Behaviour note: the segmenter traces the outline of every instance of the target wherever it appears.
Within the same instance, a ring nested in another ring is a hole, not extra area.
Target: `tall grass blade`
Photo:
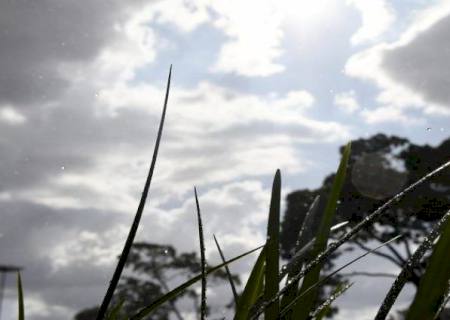
[[[295,254],[292,258],[290,262],[288,262],[280,272],[280,282],[286,274],[291,274],[295,275],[293,268],[298,268],[300,271],[304,259],[306,258],[306,254],[313,248],[315,240],[315,237],[311,240],[297,252]],[[335,225],[330,229],[331,233],[340,230],[350,222],[345,221]]]
[[[290,263],[287,264],[285,268],[282,268],[280,275],[280,280],[283,278],[285,273],[288,273],[287,283],[291,282],[293,277],[299,272],[305,259],[306,253],[310,251],[314,243],[313,239],[319,225],[315,225],[314,221],[319,221],[323,218],[315,219],[315,218],[319,212],[318,207],[320,196],[316,196],[309,208],[305,216],[303,224],[299,232],[295,247],[295,253]],[[290,289],[285,293],[281,300],[281,308],[283,308],[292,302],[297,293],[298,287],[298,280],[297,283],[292,285]],[[288,320],[289,316],[286,317]]]
[[[421,263],[421,259],[428,250],[432,247],[434,240],[438,237],[443,225],[449,220],[450,216],[450,209],[436,224],[433,228],[427,235],[422,243],[406,263],[404,267],[396,278],[380,307],[374,320],[383,320],[387,317],[389,312],[404,286],[409,279],[411,274],[416,266]]]
[[[368,255],[393,242],[399,239],[403,235],[399,235],[381,244],[375,248],[370,250],[359,256],[353,259],[326,276],[321,279],[310,287],[306,289],[303,293],[297,295],[293,302],[281,311],[280,316],[284,315],[291,307],[297,303],[297,301],[307,294],[309,291],[314,289],[320,285],[325,282],[345,268],[363,258]],[[263,311],[259,311],[260,312],[254,315],[257,316]]]
[[[306,265],[304,269],[293,278],[293,281],[300,279],[312,269],[327,259],[330,255],[362,229],[370,225],[380,218],[384,214],[385,210],[395,203],[399,202],[404,196],[423,183],[427,181],[450,166],[450,161],[448,161],[412,184],[386,202],[360,222],[342,237],[328,246],[326,250],[322,251],[313,261]],[[278,301],[279,297],[284,294],[292,285],[288,284],[271,300],[264,303],[261,307],[262,310],[269,305]]]
[[[264,265],[266,257],[265,256],[266,250],[263,248],[251,272],[246,284],[243,292],[241,296],[238,301],[237,308],[234,318],[234,320],[248,320],[251,308],[257,300],[263,283],[264,275]]]
[[[23,290],[21,276],[19,270],[17,273],[17,279],[18,299],[18,320],[24,320],[25,318],[24,307],[24,303]]]
[[[322,320],[326,315],[326,314],[330,308],[331,304],[340,296],[346,292],[354,283],[350,283],[343,286],[339,285],[329,298],[325,301],[315,310],[312,313],[310,317],[313,319],[318,320]]]
[[[273,183],[268,222],[266,247],[265,281],[264,300],[267,301],[271,300],[278,292],[279,288],[279,251],[280,211],[281,189],[281,174],[279,168],[276,172]],[[277,319],[279,311],[279,305],[277,301],[265,310],[265,320],[273,320]]]
[[[142,319],[153,312],[157,308],[161,305],[175,297],[181,293],[186,289],[197,282],[202,279],[202,273],[185,282],[159,298],[149,305],[143,308],[136,314],[129,319],[134,320]],[[242,258],[264,247],[265,246],[260,246],[256,248],[246,252],[231,259],[225,262],[211,268],[206,271],[206,275],[208,275],[233,262]]]
[[[442,303],[441,304],[433,319],[434,320],[438,320],[441,314],[450,300],[450,282],[449,280],[447,291]]]
[[[348,160],[350,156],[351,148],[351,143],[348,143],[344,150],[331,190],[320,225],[319,229],[317,232],[314,247],[311,253],[312,257],[315,257],[326,248],[331,226],[334,219],[338,201],[340,196],[341,190],[344,184],[346,175]],[[301,302],[294,305],[293,319],[300,320],[306,320],[308,317],[310,312],[313,308],[317,298],[317,287],[308,293]],[[318,282],[319,280],[321,268],[321,264],[317,264],[305,277],[299,292],[299,295],[303,293],[314,284]]]
[[[206,300],[206,289],[207,285],[206,274],[206,263],[205,250],[203,230],[200,208],[197,191],[197,190],[194,186],[194,192],[196,204],[198,222],[199,238],[200,245],[201,265],[201,310],[200,308],[201,316],[201,320],[205,320],[207,311]]]
[[[129,232],[123,249],[108,288],[97,315],[96,320],[103,320],[104,317],[111,301],[123,270],[127,259],[138,228],[149,190],[155,166],[164,124],[169,94],[172,70],[172,66],[170,66],[163,109],[153,154],[149,172],[144,187],[139,205],[132,225]]]
[[[419,286],[412,304],[407,314],[406,320],[432,320],[444,299],[448,287],[448,283],[450,279],[450,267],[449,263],[450,243],[450,219],[446,219],[448,220],[443,224],[441,233],[438,241],[435,246],[424,275],[422,277]]]
[[[118,318],[121,311],[124,303],[125,302],[123,299],[113,307],[109,313],[107,313],[106,318],[108,320],[116,320],[120,319]]]
[[[225,267],[225,268],[230,285],[232,291],[235,304],[235,307],[237,307],[238,300],[238,296],[234,282],[229,268],[227,264]],[[226,260],[224,255],[222,251],[218,241],[215,235],[213,233],[213,237],[219,253],[223,263],[224,262],[227,261]]]

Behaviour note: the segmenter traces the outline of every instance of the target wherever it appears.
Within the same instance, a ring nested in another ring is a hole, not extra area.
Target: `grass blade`
[[[189,287],[195,283],[202,279],[202,275],[200,274],[187,281],[180,285],[161,297],[156,300],[152,303],[146,307],[142,308],[139,312],[130,318],[130,320],[138,320],[142,319],[153,312],[157,308],[164,303],[170,300],[175,297]],[[233,262],[242,258],[264,247],[265,246],[260,246],[256,248],[237,256],[206,271],[206,275],[208,275]]]
[[[315,237],[310,241],[297,252],[295,254],[292,258],[290,262],[288,262],[280,272],[279,276],[280,280],[281,281],[285,275],[290,273],[292,277],[296,274],[294,270],[294,268],[295,268],[299,270],[301,269],[301,265],[308,252],[313,248],[315,240]],[[348,225],[348,221],[347,221],[336,224],[330,230],[331,232],[341,230],[344,226]]]
[[[246,320],[249,318],[250,310],[254,303],[257,301],[263,281],[264,275],[265,252],[267,251],[263,248],[251,272],[246,284],[243,292],[238,302],[235,316],[233,320]]]
[[[227,275],[232,291],[234,299],[235,305],[237,308],[238,298],[238,297],[235,285],[230,271],[228,265],[226,265],[225,268]],[[213,233],[213,237],[218,250],[222,260],[222,262],[225,262],[226,260],[224,255],[219,244],[217,239],[215,235]]]
[[[314,221],[321,221],[321,216],[317,219],[315,218],[320,211],[318,211],[318,207],[320,196],[316,196],[309,208],[307,212],[302,226],[299,232],[295,247],[295,253],[292,259],[280,273],[280,281],[288,272],[287,283],[291,282],[293,277],[300,271],[307,252],[309,252],[314,243],[313,239],[319,225],[315,225]],[[283,308],[291,303],[294,299],[297,293],[299,280],[292,284],[290,289],[286,292],[281,301],[281,308]]]
[[[447,291],[442,303],[441,304],[433,319],[434,320],[438,320],[441,314],[450,300],[450,282],[449,280]]]
[[[167,84],[164,104],[153,154],[149,172],[144,187],[139,205],[132,225],[129,232],[123,249],[108,288],[97,315],[96,320],[103,320],[116,288],[123,270],[136,234],[145,204],[149,190],[155,166],[165,118],[168,101],[171,80],[172,66],[170,66],[169,74]]]
[[[118,320],[118,317],[122,309],[122,307],[125,301],[122,299],[116,304],[106,316],[106,319],[109,320]]]
[[[446,219],[448,220],[443,224],[441,234],[439,239],[435,246],[424,275],[422,277],[419,286],[412,304],[409,309],[406,319],[409,320],[432,320],[434,317],[444,299],[450,277],[449,255],[450,249],[450,219]]]
[[[266,252],[265,277],[265,281],[264,300],[267,301],[271,300],[278,292],[279,288],[279,241],[280,211],[281,189],[281,175],[280,170],[277,170],[273,182],[267,230]],[[277,319],[279,311],[279,305],[277,301],[265,310],[265,320],[273,320]]]
[[[412,191],[417,187],[449,167],[450,165],[450,161],[448,161],[412,184],[386,202],[360,222],[342,237],[335,242],[331,243],[326,250],[323,251],[299,273],[293,278],[293,281],[301,279],[306,274],[317,265],[321,263],[325,260],[335,251],[362,229],[370,225],[380,218],[384,214],[385,210],[395,203],[399,202],[405,195]],[[284,294],[292,285],[288,284],[271,300],[262,304],[261,309],[265,308],[269,305],[278,301],[279,297]]]
[[[336,299],[347,291],[354,283],[350,283],[343,286],[339,285],[330,297],[324,302],[311,314],[311,318],[316,320],[320,320],[324,318],[327,312],[330,308],[330,306]]]
[[[280,316],[285,314],[295,303],[309,292],[309,291],[314,289],[321,284],[325,282],[332,277],[350,265],[354,263],[368,255],[391,243],[403,236],[399,235],[381,244],[375,248],[370,250],[359,256],[353,259],[339,268],[334,271],[325,277],[321,279],[308,288],[301,294],[297,295],[297,296],[293,302],[284,309],[281,311]],[[256,313],[257,317],[258,313]]]
[[[206,300],[206,289],[207,285],[206,274],[206,265],[205,250],[203,230],[200,208],[197,191],[194,186],[194,192],[196,204],[198,222],[199,238],[200,244],[201,266],[201,285],[202,283],[201,290],[201,320],[205,320],[207,311]]]
[[[439,235],[440,231],[442,227],[450,217],[450,209],[436,224],[433,228],[427,235],[422,243],[416,250],[409,260],[407,261],[405,266],[396,278],[380,307],[374,320],[384,320],[387,316],[397,298],[404,286],[410,278],[410,275],[415,267],[420,264],[422,258],[428,249],[429,250],[432,246],[434,241]]]
[[[331,226],[334,219],[338,201],[340,196],[341,190],[344,184],[346,175],[348,160],[350,156],[351,148],[351,143],[348,143],[344,150],[331,190],[320,225],[316,238],[312,252],[312,256],[315,257],[326,248]],[[294,307],[293,318],[300,320],[306,320],[314,306],[317,298],[317,287],[308,293],[303,299],[301,304],[297,303]],[[304,279],[299,294],[303,293],[311,286],[319,281],[321,268],[321,264],[317,264],[314,268],[311,269]]]
[[[20,272],[17,272],[17,280],[18,298],[18,320],[24,320],[25,318],[24,307],[24,303],[23,290]]]

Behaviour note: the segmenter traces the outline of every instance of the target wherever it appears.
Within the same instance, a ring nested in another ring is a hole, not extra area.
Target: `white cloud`
[[[283,32],[281,28],[282,20],[280,13],[271,1],[258,1],[256,0],[248,1],[231,0],[233,1],[214,1],[212,7],[219,16],[214,22],[215,27],[223,31],[229,40],[222,45],[219,54],[218,59],[212,70],[218,72],[234,73],[245,76],[268,76],[283,71],[285,67],[275,61],[281,56],[282,52],[281,44],[283,37]]]
[[[394,107],[384,106],[385,107],[380,107],[373,109],[365,109],[361,111],[361,115],[366,123],[370,124],[385,123],[398,123],[406,125],[417,125],[426,123],[423,119],[419,119],[415,117],[407,115],[400,109]]]
[[[284,95],[271,94],[263,95],[247,94],[204,82],[191,89],[173,86],[171,97],[154,190],[160,197],[155,197],[161,202],[168,201],[169,197],[182,197],[194,184],[201,186],[228,182],[239,178],[271,175],[278,166],[289,175],[306,169],[312,164],[298,153],[299,144],[345,141],[349,136],[349,129],[343,125],[329,121],[321,121],[309,118],[305,113],[314,104],[314,98],[310,93],[301,90],[288,92]],[[80,208],[91,207],[129,212],[133,208],[141,187],[142,178],[146,173],[151,151],[151,138],[154,133],[161,110],[163,90],[150,85],[126,85],[120,82],[109,89],[104,88],[96,97],[91,97],[99,111],[98,116],[92,119],[83,119],[82,132],[101,132],[107,136],[88,136],[75,143],[90,146],[84,157],[90,161],[90,166],[79,166],[72,164],[70,149],[59,161],[57,156],[51,169],[52,175],[41,184],[37,178],[34,184],[23,185],[19,193],[13,192],[14,196],[58,208]],[[60,113],[51,113],[47,115],[65,129],[71,131],[72,119],[59,119]],[[53,128],[44,127],[33,139],[46,140],[53,132]],[[52,145],[65,149],[66,141],[63,130]],[[43,149],[32,158],[48,157],[55,151]],[[119,132],[122,137],[107,137],[109,133]],[[67,101],[74,100],[69,94]]]
[[[345,112],[350,114],[355,112],[360,109],[359,103],[358,103],[355,92],[352,90],[344,92],[341,92],[335,95],[334,100],[334,104],[340,108]]]
[[[364,115],[367,121],[372,122],[392,121],[387,115],[389,114],[404,123],[422,123],[425,116],[450,116],[450,97],[447,89],[450,76],[448,65],[450,58],[447,39],[449,35],[448,31],[450,7],[449,3],[444,1],[431,7],[415,17],[409,28],[400,37],[398,41],[391,43],[381,43],[353,55],[347,62],[344,72],[349,76],[373,82],[381,89],[375,100],[381,105],[373,111],[365,110]],[[412,118],[408,115],[407,109],[414,109],[422,113],[422,119]]]
[[[9,106],[5,106],[0,108],[0,121],[2,121],[12,125],[17,125],[22,124],[26,122],[26,119],[24,115],[17,110]]]
[[[39,11],[43,18],[35,22],[33,13],[11,19],[11,46],[6,46],[24,54],[21,68],[10,67],[1,49],[0,60],[18,90],[13,94],[0,85],[0,98],[13,106],[6,114],[10,122],[25,122],[20,126],[0,126],[1,174],[0,197],[3,215],[9,218],[1,230],[3,248],[16,243],[10,250],[0,250],[4,259],[27,265],[30,295],[39,291],[43,302],[33,318],[60,319],[60,312],[51,306],[87,307],[103,291],[116,254],[120,251],[124,235],[136,207],[148,167],[164,94],[163,83],[142,84],[135,77],[137,71],[156,61],[163,38],[154,25],[171,25],[182,33],[190,32],[211,20],[228,37],[223,46],[234,58],[225,63],[220,54],[216,66],[223,72],[236,72],[248,76],[270,75],[283,69],[276,61],[281,55],[282,34],[279,16],[272,13],[270,5],[253,2],[248,12],[242,11],[248,4],[198,4],[182,1],[183,6],[172,11],[162,2],[148,4],[111,1],[106,8],[95,3],[81,5],[75,2],[58,14]],[[271,177],[278,166],[289,175],[306,170],[312,165],[299,151],[301,144],[339,142],[349,138],[348,127],[335,122],[317,120],[308,115],[315,102],[314,96],[301,88],[282,94],[259,94],[245,93],[206,81],[186,87],[178,85],[175,75],[170,98],[166,125],[148,205],[139,237],[158,242],[171,242],[189,251],[196,246],[196,228],[191,186],[198,185],[207,233],[216,232],[229,257],[262,242],[270,192],[259,180]],[[19,31],[31,38],[30,42],[18,41],[17,26],[29,26]],[[235,270],[249,272],[249,260]],[[65,23],[50,26],[56,15]],[[0,10],[1,20],[11,15],[8,10]],[[209,235],[208,248],[214,248]],[[34,32],[46,36],[40,39]],[[240,225],[231,224],[239,219]],[[215,14],[209,15],[214,6]]]
[[[361,13],[362,19],[362,25],[352,37],[350,42],[355,45],[375,40],[386,31],[388,30],[395,20],[395,15],[394,10],[387,0],[372,0],[368,1],[364,0],[347,0],[347,4],[354,6]]]

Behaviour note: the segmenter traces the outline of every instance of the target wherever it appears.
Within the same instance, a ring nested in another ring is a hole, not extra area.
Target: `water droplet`
[[[163,253],[166,254],[168,254],[168,249],[164,249]]]
[[[440,130],[442,132],[444,132],[445,129],[441,127]]]
[[[431,129],[432,128],[428,127],[427,126],[426,131],[431,131]]]
[[[63,170],[64,172],[65,168],[64,166],[63,166],[61,166],[61,170]]]

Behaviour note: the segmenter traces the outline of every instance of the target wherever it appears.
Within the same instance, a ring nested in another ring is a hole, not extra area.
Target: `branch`
[[[408,259],[411,258],[412,254],[412,251],[409,243],[406,239],[402,239],[403,242],[408,256]]]
[[[160,270],[161,269],[156,269],[154,273],[156,278],[158,281],[162,286],[165,291],[166,292],[170,292],[170,290],[168,286],[165,278],[163,273],[159,272]],[[175,303],[173,300],[170,300],[169,303],[176,316],[179,320],[183,320],[184,319],[182,316]]]
[[[377,277],[383,277],[396,278],[397,276],[397,275],[389,273],[380,273],[366,272],[354,271],[356,272],[344,273],[340,274],[343,276],[360,276]]]
[[[401,268],[402,268],[403,264],[395,259],[391,256],[387,254],[380,252],[376,251],[371,254],[373,254],[379,256],[391,261],[392,262],[397,266]],[[352,241],[362,249],[366,251],[369,251],[372,250],[361,243],[355,240]]]
[[[400,266],[402,266],[406,261],[391,244],[388,244],[386,247],[391,251],[398,260],[400,262]],[[385,241],[371,231],[369,229],[368,231],[371,235],[374,238],[381,243],[382,243]]]

